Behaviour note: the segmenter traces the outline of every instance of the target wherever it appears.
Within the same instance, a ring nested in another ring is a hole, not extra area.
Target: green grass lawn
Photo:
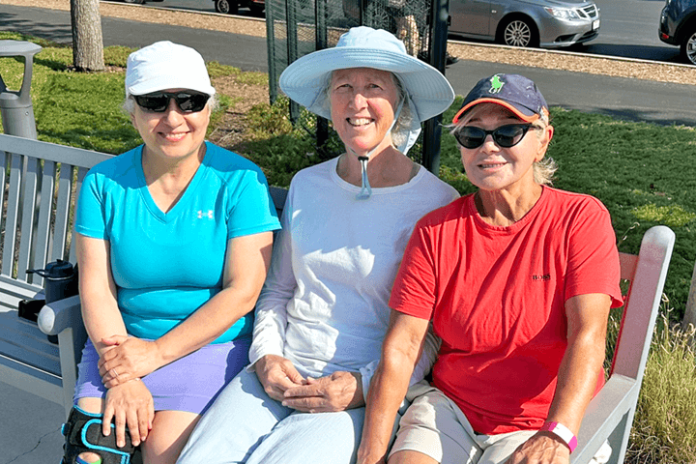
[[[622,121],[606,116],[552,108],[552,122],[557,131],[547,154],[555,159],[559,167],[554,184],[557,188],[594,195],[610,210],[620,252],[637,253],[643,233],[653,225],[664,224],[675,230],[677,239],[666,283],[663,322],[654,341],[629,452],[630,462],[653,463],[694,462],[696,451],[696,379],[694,351],[683,335],[670,329],[667,321],[682,320],[696,254],[696,133],[692,127],[668,127],[645,123]],[[0,33],[0,39],[33,40],[46,48],[35,57],[32,93],[39,140],[117,154],[141,144],[139,136],[120,107],[123,97],[124,75],[122,71],[98,74],[80,74],[68,70],[73,58],[71,49],[14,33]],[[311,134],[316,120],[305,111],[294,129],[288,120],[287,100],[279,99],[274,106],[258,105],[247,113],[248,128],[242,153],[260,165],[273,185],[287,186],[296,171],[339,153],[343,148],[335,136],[319,151]],[[440,176],[464,194],[475,190],[463,174],[455,139],[443,129]],[[209,70],[212,76],[234,75],[238,81],[253,85],[263,83],[267,76],[261,73],[244,73],[231,67],[209,62]],[[11,89],[19,88],[23,66],[18,60],[2,58],[0,62],[0,74]],[[106,65],[124,67],[129,50],[124,47],[107,47],[105,53]],[[212,131],[231,99],[221,96],[221,107],[211,120]],[[461,96],[444,115],[444,121],[450,121],[461,101]],[[613,331],[618,323],[615,313],[612,317]]]

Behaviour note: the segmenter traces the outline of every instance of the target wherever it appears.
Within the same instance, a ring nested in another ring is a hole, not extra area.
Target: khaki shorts
[[[397,452],[407,450],[420,452],[443,464],[495,464],[504,463],[517,448],[531,437],[537,431],[520,431],[494,435],[476,434],[465,416],[456,404],[440,391],[423,381],[411,387],[406,397],[412,404],[401,419],[396,438],[390,452],[390,456]],[[603,464],[607,462],[611,453],[610,447],[606,441],[589,464]]]

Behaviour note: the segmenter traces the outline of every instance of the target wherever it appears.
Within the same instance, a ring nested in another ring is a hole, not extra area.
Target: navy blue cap
[[[464,113],[474,106],[481,103],[491,103],[498,104],[510,110],[519,118],[527,122],[532,122],[549,113],[547,103],[534,82],[523,76],[515,74],[497,74],[480,80],[469,93],[466,97],[461,108],[453,118],[453,123],[457,124]]]

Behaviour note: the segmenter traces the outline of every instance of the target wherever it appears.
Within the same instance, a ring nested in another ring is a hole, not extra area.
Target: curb
[[[472,46],[501,49],[513,51],[518,50],[535,53],[544,53],[578,57],[583,57],[593,59],[600,59],[650,65],[662,65],[688,69],[692,69],[696,70],[696,66],[682,63],[677,63],[616,56],[596,54],[553,49],[523,48],[491,43],[476,42],[472,42],[460,40],[448,40],[449,43],[467,46]]]

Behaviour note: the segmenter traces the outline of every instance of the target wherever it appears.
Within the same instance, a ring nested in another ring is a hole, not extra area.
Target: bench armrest
[[[625,418],[627,413],[631,413],[629,420],[632,420],[633,407],[635,406],[639,392],[640,386],[636,380],[625,376],[614,374],[607,382],[596,396],[592,399],[585,413],[578,436],[578,447],[571,455],[571,464],[584,464],[589,462],[598,450]],[[615,448],[614,443],[610,443],[614,453],[621,451]]]
[[[44,306],[39,313],[37,322],[39,327],[42,332],[48,335],[57,335],[65,329],[70,328],[82,330],[83,324],[79,296],[74,296],[53,302]]]

